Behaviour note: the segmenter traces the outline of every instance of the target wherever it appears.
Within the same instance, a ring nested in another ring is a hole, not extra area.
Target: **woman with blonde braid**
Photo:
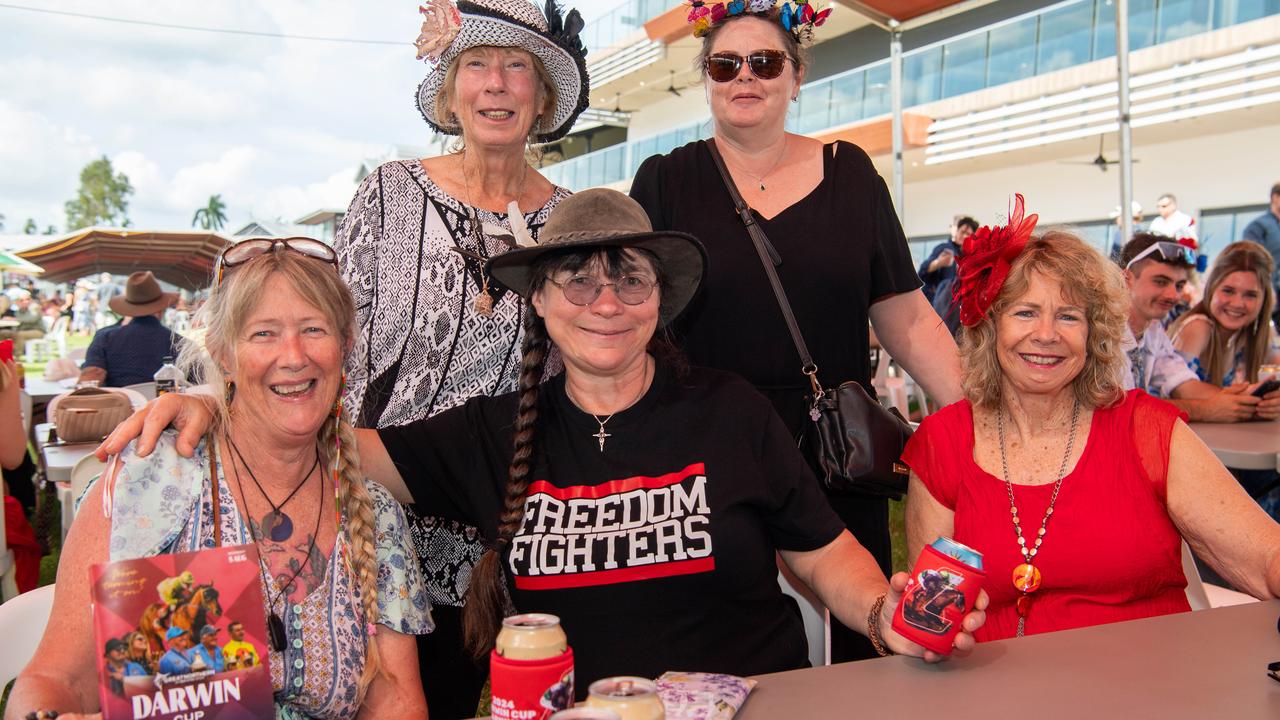
[[[654,232],[640,204],[611,189],[591,189],[568,198],[552,214],[537,246],[510,251],[488,264],[495,277],[527,299],[519,390],[496,397],[475,397],[463,406],[408,425],[357,432],[366,471],[402,499],[482,529],[488,550],[472,574],[464,621],[470,648],[483,657],[492,646],[502,617],[513,610],[558,614],[575,653],[575,684],[581,696],[591,681],[610,675],[656,676],[667,669],[691,669],[749,675],[801,667],[807,662],[802,623],[777,585],[777,552],[841,620],[865,633],[882,650],[938,658],[892,632],[890,619],[907,581],[903,573],[886,582],[869,553],[842,527],[767,400],[736,375],[681,365],[656,332],[675,318],[697,291],[705,263],[701,243],[681,232]],[[967,649],[983,618],[980,610],[965,618],[957,646]],[[200,432],[200,402],[187,398],[189,413],[183,432]],[[544,380],[548,355],[554,348],[564,361],[564,373]],[[168,422],[177,403],[156,403],[154,425]]]
[[[361,475],[352,427],[339,412],[343,357],[351,343],[353,304],[330,248],[312,239],[248,240],[228,248],[219,259],[219,280],[203,310],[207,356],[188,346],[179,362],[206,382],[225,389],[225,395],[210,399],[213,420],[209,435],[179,452],[177,438],[169,432],[142,452],[130,445],[88,492],[62,552],[53,612],[60,622],[50,624],[32,662],[19,677],[8,705],[10,719],[48,710],[66,716],[98,712],[87,568],[98,562],[196,550],[216,544],[258,544],[261,558],[261,582],[269,625],[276,625],[268,655],[278,718],[352,718],[355,714],[425,716],[426,710],[418,675],[414,634],[430,631],[428,607],[401,509],[388,493]]]

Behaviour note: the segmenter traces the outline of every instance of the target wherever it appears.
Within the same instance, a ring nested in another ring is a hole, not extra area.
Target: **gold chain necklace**
[[[1077,398],[1073,407],[1069,436],[1057,479],[1033,546],[1029,548],[1023,535],[1007,464],[1003,408],[998,412],[997,421],[1003,477],[1008,494],[1016,537],[1024,562],[1016,567],[1012,574],[1012,584],[1022,595],[1017,599],[1016,608],[1019,616],[1017,630],[1018,638],[1024,635],[1025,623],[1032,604],[1032,595],[1042,586],[1042,572],[1033,563],[1047,531],[1047,524],[1054,511],[1054,507],[1062,484],[1073,447],[1078,425],[1080,403]]]
[[[477,251],[487,254],[487,246],[481,223],[470,187],[465,148],[462,155],[462,169],[467,199],[466,205],[472,228],[472,233],[477,243]],[[482,288],[475,298],[473,305],[477,314],[487,317],[493,315],[494,299],[489,290],[489,278],[481,262]],[[510,215],[520,214],[519,201],[523,196],[528,176],[529,165],[525,163],[516,197],[509,205],[509,217],[508,222],[514,227],[517,219]],[[523,225],[523,216],[518,221]]]

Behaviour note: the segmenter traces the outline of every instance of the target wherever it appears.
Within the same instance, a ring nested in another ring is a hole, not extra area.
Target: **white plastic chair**
[[[33,406],[33,399],[24,389],[19,394],[20,402],[20,406],[23,422],[24,436],[29,436],[32,422]]]
[[[0,685],[6,684],[20,673],[32,658],[48,622],[54,597],[54,585],[48,585],[22,594],[0,605],[0,635],[5,641],[5,651],[0,654]]]
[[[813,668],[830,664],[830,615],[828,610],[818,597],[800,579],[796,577],[779,557],[777,562],[779,570],[778,583],[783,592],[796,600],[800,609],[808,647],[808,657]]]
[[[78,460],[71,470],[70,481],[72,502],[77,504],[76,508],[78,511],[78,503],[90,481],[105,470],[106,464],[98,460],[95,455],[89,454]]]

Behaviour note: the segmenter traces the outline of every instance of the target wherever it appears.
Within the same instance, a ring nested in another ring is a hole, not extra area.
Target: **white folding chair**
[[[783,592],[796,600],[800,609],[808,647],[808,657],[813,668],[830,664],[830,615],[828,610],[818,597],[798,578],[791,571],[779,557],[777,562],[779,570],[778,583]]]
[[[0,605],[0,635],[5,641],[5,651],[0,654],[0,685],[6,684],[17,676],[32,658],[49,620],[54,594],[54,585],[47,585],[17,596]]]
[[[1194,557],[1187,543],[1182,541],[1182,563],[1187,582],[1186,594],[1192,610],[1198,610],[1257,602],[1257,599],[1249,595],[1227,588],[1203,582],[1196,566]]]
[[[72,469],[70,477],[71,495],[72,502],[76,504],[75,510],[78,510],[78,504],[80,499],[91,480],[104,472],[106,464],[98,460],[95,455],[89,454],[78,460]]]

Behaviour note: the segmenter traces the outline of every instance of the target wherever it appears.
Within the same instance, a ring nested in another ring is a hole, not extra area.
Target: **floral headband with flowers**
[[[703,0],[687,0],[689,6],[688,21],[693,27],[694,36],[700,38],[710,32],[712,28],[730,17],[739,15],[765,13],[778,6],[777,0],[733,0],[729,2],[707,2]],[[813,42],[815,28],[823,25],[833,10],[829,6],[819,11],[810,0],[795,0],[795,2],[783,2],[779,12],[778,22],[802,45],[809,45]]]
[[[958,268],[953,291],[953,304],[958,305],[961,325],[973,328],[982,321],[998,296],[1014,262],[1026,246],[1038,221],[1038,215],[1034,214],[1024,218],[1024,196],[1016,194],[1007,225],[991,227],[984,226],[965,239],[957,264]]]

